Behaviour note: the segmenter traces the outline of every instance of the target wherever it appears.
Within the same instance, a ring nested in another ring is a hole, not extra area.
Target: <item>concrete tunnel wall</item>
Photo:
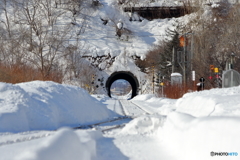
[[[107,79],[106,84],[107,93],[109,97],[111,97],[111,93],[110,89],[113,82],[119,79],[123,79],[129,82],[132,88],[132,97],[130,98],[136,97],[134,96],[138,95],[139,84],[138,80],[131,72],[125,71],[118,71],[120,72],[115,72],[111,74],[111,76]]]

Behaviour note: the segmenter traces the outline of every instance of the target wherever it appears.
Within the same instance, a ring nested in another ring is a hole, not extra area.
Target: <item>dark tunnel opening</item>
[[[138,93],[139,84],[137,78],[130,72],[122,71],[118,71],[120,72],[115,72],[108,78],[106,82],[106,86],[107,92],[109,97],[111,97],[111,86],[114,81],[121,79],[123,79],[129,82],[132,88],[132,94],[131,98],[135,97]]]

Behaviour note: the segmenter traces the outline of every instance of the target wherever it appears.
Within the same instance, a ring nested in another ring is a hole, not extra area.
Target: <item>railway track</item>
[[[137,105],[127,100],[116,100],[116,102],[114,103],[112,108],[118,113],[122,116],[105,121],[93,124],[87,125],[83,125],[76,127],[72,128],[75,129],[93,129],[101,131],[103,133],[118,129],[123,127],[133,119],[139,116],[146,114],[152,114],[140,106]],[[56,132],[54,131],[39,131],[41,132],[34,131],[30,131],[32,132],[27,132],[19,133],[17,137],[14,139],[10,138],[15,134],[9,134],[11,133],[4,135],[6,139],[10,139],[8,140],[0,141],[0,146],[8,145],[16,143],[22,143],[20,142],[30,141],[47,137],[52,135]]]
[[[127,123],[133,119],[142,115],[149,114],[153,114],[140,106],[135,104],[132,102],[128,100],[116,100],[115,105],[113,108],[119,112],[123,116],[106,121],[89,125],[85,125],[73,128],[76,129],[94,129],[102,131],[103,133],[109,131],[116,129],[118,129],[124,127]],[[116,105],[117,104],[119,105]]]
[[[126,116],[133,117],[131,118],[137,117],[144,114],[153,114],[140,106],[128,100],[119,100],[119,101],[121,104],[125,113],[126,113]]]

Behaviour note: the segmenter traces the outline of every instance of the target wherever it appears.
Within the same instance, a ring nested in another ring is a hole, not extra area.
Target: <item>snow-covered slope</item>
[[[117,1],[111,0],[103,0],[99,2],[103,5],[92,11],[93,13],[89,18],[87,27],[84,33],[83,33],[81,41],[85,43],[85,45],[89,46],[92,56],[107,54],[114,56],[118,56],[126,52],[128,58],[133,55],[144,57],[149,49],[155,44],[159,44],[157,43],[167,37],[165,36],[165,32],[167,28],[174,28],[173,24],[176,22],[177,18],[167,19],[156,19],[151,21],[141,18],[143,20],[141,22],[137,21],[129,21],[131,14],[123,11],[124,5],[119,5]],[[130,31],[130,33],[126,35],[126,34],[121,38],[116,37],[116,30],[117,24],[120,19],[123,24],[123,28],[124,28]],[[138,4],[134,4],[137,6],[161,6],[165,1],[161,0],[155,3],[151,3],[143,1],[139,1]],[[171,6],[177,4],[170,0],[169,3],[164,4]],[[105,19],[109,22],[105,25],[104,25],[101,19]]]
[[[87,23],[86,28],[80,37],[80,41],[83,45],[86,50],[89,56],[94,57],[105,55],[110,55],[111,57],[115,57],[113,62],[110,67],[106,68],[107,62],[105,61],[100,63],[99,67],[104,70],[97,73],[99,77],[103,77],[104,81],[103,80],[104,85],[107,79],[113,72],[120,71],[129,71],[133,73],[138,79],[140,84],[143,85],[143,90],[148,87],[150,82],[144,82],[147,78],[147,76],[141,72],[139,68],[135,64],[135,60],[132,58],[136,56],[143,58],[144,59],[147,53],[153,46],[158,44],[164,39],[170,39],[166,34],[166,30],[175,28],[178,21],[183,24],[187,23],[189,15],[183,17],[177,18],[155,19],[151,21],[146,19],[142,18],[135,14],[131,15],[131,13],[125,12],[123,10],[124,7],[135,6],[167,6],[182,5],[181,1],[172,1],[158,0],[154,2],[151,2],[143,0],[137,1],[134,5],[129,3],[120,5],[118,1],[112,0],[100,0],[101,5],[95,9],[90,10],[91,14],[87,19]],[[117,24],[120,20],[123,25],[123,29],[124,31],[121,37],[116,36],[116,32]],[[104,93],[102,86],[101,86],[95,91],[100,94]],[[131,16],[135,17],[136,21],[128,21]],[[102,19],[108,20],[108,24],[104,25]],[[139,20],[140,17],[141,23]]]
[[[215,116],[235,116],[239,117],[240,115],[240,109],[239,111],[240,105],[240,91],[239,87],[235,87],[231,88],[224,88],[220,89],[218,88],[210,90],[207,90],[203,92],[197,92],[185,94],[183,97],[178,100],[176,104],[178,113],[179,112],[189,114],[196,117]]]
[[[0,83],[0,93],[1,97],[0,106],[0,132],[20,132],[32,130],[54,130],[62,126],[74,126],[102,121],[117,115],[109,110],[101,103],[96,100],[92,97],[83,89],[74,86],[64,85],[52,82],[32,81],[34,82],[21,83],[16,85],[4,83]]]

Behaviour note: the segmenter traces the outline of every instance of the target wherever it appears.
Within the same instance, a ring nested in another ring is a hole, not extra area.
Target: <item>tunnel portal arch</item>
[[[115,72],[111,74],[111,76],[107,79],[106,84],[107,93],[109,97],[111,97],[111,93],[110,89],[113,82],[119,79],[123,79],[129,82],[132,88],[132,94],[131,98],[135,97],[138,93],[139,85],[138,79],[130,72],[126,71],[118,71],[120,72]]]

